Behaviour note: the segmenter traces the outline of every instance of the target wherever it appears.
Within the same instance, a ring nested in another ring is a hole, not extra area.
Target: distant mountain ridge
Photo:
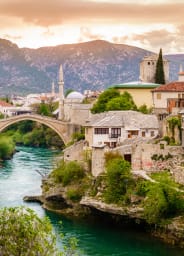
[[[61,63],[63,65],[64,75],[65,89],[73,89],[82,92],[86,89],[97,90],[102,90],[113,84],[139,80],[139,63],[144,56],[152,54],[152,52],[136,47],[123,44],[115,44],[101,40],[92,41],[83,43],[62,45],[46,47],[42,47],[37,49],[23,48],[19,48],[16,44],[4,39],[0,39],[0,95],[21,94],[46,92],[51,91],[51,84],[53,80],[57,88],[58,74],[58,70]],[[170,68],[171,80],[177,80],[177,75],[180,63],[184,61],[184,54],[180,55],[169,55],[165,56],[170,60]]]

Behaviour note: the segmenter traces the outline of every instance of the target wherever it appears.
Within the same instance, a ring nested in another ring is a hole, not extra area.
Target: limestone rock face
[[[108,204],[96,199],[88,197],[83,197],[81,201],[80,200],[80,204],[86,206],[97,209],[97,210],[108,213],[125,216],[128,216],[132,218],[143,218],[143,208],[138,207],[134,206],[128,207],[118,207],[117,205],[113,204]]]

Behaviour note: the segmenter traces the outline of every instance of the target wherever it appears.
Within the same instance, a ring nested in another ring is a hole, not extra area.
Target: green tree
[[[97,101],[93,106],[91,110],[92,113],[98,113],[106,111],[106,104],[112,99],[120,96],[120,93],[115,89],[109,89],[105,90],[102,94],[101,93]]]
[[[120,95],[120,93],[115,89],[109,89],[105,91],[99,96],[99,97],[96,103],[94,104],[92,110],[91,108],[92,113],[98,113],[106,111],[115,110],[137,110],[137,108],[134,102],[132,97],[128,92],[124,92],[124,93]]]
[[[0,210],[0,231],[1,229],[0,238],[0,251],[2,256],[14,255],[25,256],[25,255],[34,256],[38,255],[43,256],[49,256],[53,255],[54,256],[59,255],[56,248],[56,238],[52,231],[52,227],[48,219],[44,218],[40,219],[34,212],[34,211],[28,208],[22,207],[16,207],[14,208],[4,208]]]
[[[113,161],[108,161],[106,165],[106,186],[107,186],[104,194],[105,200],[106,202],[111,203],[119,203],[123,201],[124,199],[124,195],[126,194],[128,186],[132,183],[132,179],[130,171],[130,163],[126,161],[118,156],[116,156],[118,157],[111,160]]]
[[[138,109],[138,111],[144,113],[145,114],[147,114],[151,113],[151,109],[148,108],[146,104],[141,105]]]
[[[73,89],[67,89],[65,93],[65,97],[67,97],[70,93],[74,91]]]
[[[0,139],[0,159],[3,160],[11,158],[11,157],[13,154],[15,150],[15,146],[12,139],[9,137],[1,136]]]
[[[134,102],[132,97],[128,92],[124,92],[123,94],[118,97],[111,99],[108,103],[107,101],[106,107],[106,111],[115,110],[137,110],[137,108]]]
[[[162,49],[160,49],[159,55],[156,65],[155,81],[155,83],[161,84],[165,84],[165,78],[164,69],[163,60],[162,53]]]

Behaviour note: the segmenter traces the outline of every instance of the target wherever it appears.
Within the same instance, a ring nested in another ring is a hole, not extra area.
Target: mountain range
[[[138,80],[139,78],[139,63],[144,56],[152,54],[152,52],[136,47],[123,44],[116,44],[101,40],[97,40],[83,43],[62,45],[46,47],[42,47],[37,49],[24,48],[20,48],[15,44],[8,40],[0,39],[0,95],[2,96],[14,94],[24,95],[30,93],[34,93],[47,92],[51,91],[51,84],[54,81],[57,88],[59,66],[62,64],[64,73],[65,90],[70,89],[82,92],[86,89],[97,90],[102,90],[114,84]],[[170,62],[170,81],[177,80],[178,77],[179,65],[184,62],[184,54],[174,54],[165,56]]]

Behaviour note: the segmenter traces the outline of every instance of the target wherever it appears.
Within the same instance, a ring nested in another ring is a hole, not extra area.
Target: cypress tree
[[[163,60],[162,53],[162,49],[160,49],[159,55],[156,66],[155,81],[155,83],[161,84],[165,84],[165,76],[164,71]]]

